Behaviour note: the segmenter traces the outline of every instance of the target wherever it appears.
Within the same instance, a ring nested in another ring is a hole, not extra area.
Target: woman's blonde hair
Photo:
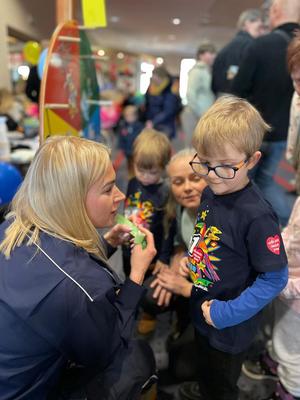
[[[77,137],[70,137],[56,136],[48,139],[41,147],[33,160],[21,186],[12,202],[11,211],[7,217],[13,219],[5,234],[5,238],[0,245],[0,250],[8,258],[15,247],[20,245],[28,238],[28,245],[39,241],[39,236],[41,231],[45,232],[52,236],[68,241],[103,259],[107,258],[96,229],[88,217],[85,204],[86,195],[90,187],[98,180],[104,177],[110,162],[110,151],[105,145]]]
[[[168,232],[170,228],[171,223],[174,218],[176,218],[176,209],[177,203],[172,192],[172,190],[169,190],[169,193],[168,200],[165,207],[164,219],[163,223],[165,236],[166,238],[168,236]],[[169,171],[170,165],[182,158],[186,158],[189,157],[191,161],[192,159],[195,154],[195,149],[191,148],[184,148],[173,155],[170,160],[167,166],[167,174],[170,181],[170,176]],[[169,186],[171,187],[170,183]]]
[[[205,155],[209,155],[217,151],[222,152],[225,143],[229,143],[237,149],[249,156],[253,155],[261,146],[265,133],[271,130],[270,126],[265,122],[258,111],[247,101],[232,95],[227,95],[219,98],[200,119],[195,129],[192,141],[193,145],[197,151],[201,152]]]
[[[150,169],[154,167],[159,167],[164,169],[169,161],[171,156],[171,145],[170,141],[164,133],[151,129],[145,128],[137,137],[134,142],[133,149],[133,157],[134,161],[139,168]]]

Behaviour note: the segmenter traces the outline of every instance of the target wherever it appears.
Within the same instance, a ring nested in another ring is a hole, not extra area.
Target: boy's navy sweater
[[[208,337],[211,345],[219,350],[231,353],[237,353],[247,349],[254,337],[258,326],[259,316],[259,311],[277,295],[286,285],[288,276],[287,271],[287,260],[276,216],[270,205],[263,198],[257,187],[250,182],[245,188],[237,192],[224,195],[215,195],[209,187],[204,190],[194,232],[189,251],[189,266],[194,284],[191,299],[192,318],[196,329],[202,334]],[[216,327],[207,324],[202,314],[201,305],[204,301],[214,299],[211,308],[211,317]]]

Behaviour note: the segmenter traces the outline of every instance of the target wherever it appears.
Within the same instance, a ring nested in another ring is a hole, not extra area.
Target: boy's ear
[[[256,151],[249,159],[248,163],[247,164],[248,169],[250,170],[257,164],[260,159],[262,155],[263,154],[259,151]]]

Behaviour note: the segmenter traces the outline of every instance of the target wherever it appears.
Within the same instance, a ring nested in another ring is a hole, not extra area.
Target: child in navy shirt
[[[183,275],[189,275],[193,282],[190,300],[192,317],[196,334],[196,346],[199,356],[199,381],[200,391],[204,398],[212,400],[238,400],[238,391],[237,382],[246,353],[255,335],[259,322],[260,311],[277,296],[287,283],[287,260],[280,232],[277,218],[271,206],[263,197],[259,190],[248,178],[248,172],[258,163],[261,156],[259,149],[265,133],[269,128],[255,108],[246,101],[232,96],[223,96],[202,117],[194,131],[193,144],[197,152],[190,164],[194,172],[206,180],[208,187],[204,190],[188,255],[182,262],[181,271]]]
[[[133,158],[132,160],[133,144],[135,139],[139,135],[143,128],[143,123],[139,121],[138,116],[138,108],[134,105],[126,105],[123,110],[123,117],[120,122],[118,128],[118,133],[119,147],[124,153],[126,157],[127,161],[127,165],[129,177],[131,178],[133,174]]]
[[[141,132],[134,142],[133,149],[133,164],[135,176],[130,180],[128,185],[125,204],[125,216],[128,217],[135,213],[137,219],[137,223],[147,228],[153,233],[157,254],[159,254],[164,236],[163,233],[163,212],[168,196],[169,191],[168,186],[162,177],[166,166],[170,159],[171,153],[171,145],[169,140],[166,135],[156,130],[147,128]],[[130,248],[123,246],[123,266],[125,274],[128,276],[130,272]]]

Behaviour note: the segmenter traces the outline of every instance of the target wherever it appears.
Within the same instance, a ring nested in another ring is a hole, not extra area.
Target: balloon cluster
[[[23,48],[23,53],[25,61],[33,65],[37,65],[40,55],[41,51],[41,47],[39,43],[34,41],[30,41],[26,42]]]
[[[48,48],[45,48],[41,53],[38,61],[37,70],[38,75],[41,80],[42,78],[44,69],[47,56],[48,50]]]
[[[47,57],[48,49],[46,48],[42,50],[42,49],[39,43],[34,41],[29,41],[27,42],[26,42],[23,48],[23,54],[25,61],[34,66],[38,65],[37,66],[37,72],[40,79],[42,79],[45,63]]]

